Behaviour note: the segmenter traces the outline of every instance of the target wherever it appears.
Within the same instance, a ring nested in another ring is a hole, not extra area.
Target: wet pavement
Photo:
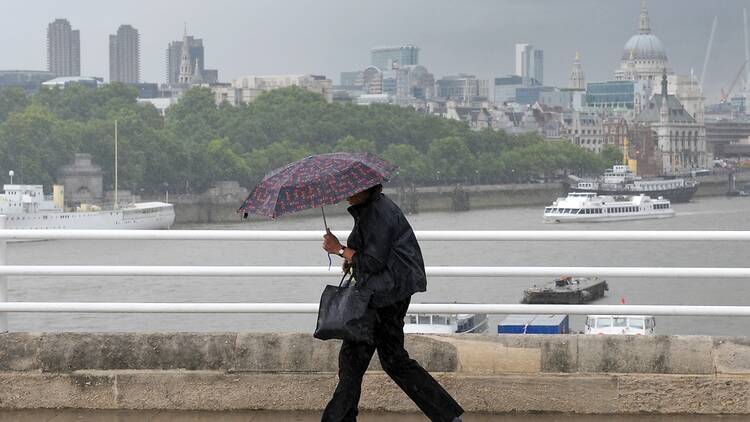
[[[37,410],[0,410],[0,422],[62,422],[85,421],[108,422],[225,422],[276,422],[280,421],[299,422],[316,422],[320,420],[320,413],[316,412],[243,411],[218,412],[206,411],[164,411],[110,410],[50,409],[41,409]],[[467,414],[463,416],[463,422],[574,422],[683,422],[732,422],[747,421],[749,417],[740,415],[677,415],[673,416],[645,415],[620,416],[610,415],[529,414],[503,414],[499,415],[481,414]],[[419,413],[382,413],[362,412],[358,418],[359,422],[424,422],[428,419]]]

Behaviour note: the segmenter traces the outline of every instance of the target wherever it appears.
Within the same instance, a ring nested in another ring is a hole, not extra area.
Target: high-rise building
[[[110,35],[109,40],[110,68],[110,82],[136,83],[140,83],[140,59],[139,34],[137,30],[130,25],[121,25],[115,35]]]
[[[175,85],[179,83],[180,67],[182,60],[183,45],[184,41],[172,41],[168,46],[166,53],[167,69],[166,82],[170,85]],[[189,55],[190,68],[187,72],[188,76],[194,74],[193,66],[197,60],[201,73],[205,72],[204,65],[205,67],[203,40],[194,38],[193,36],[187,36],[182,38],[187,40],[187,48]]]
[[[516,62],[516,75],[520,76],[524,78],[535,79],[539,84],[543,84],[543,80],[544,70],[543,65],[544,57],[543,50],[536,49],[530,44],[523,43],[521,44],[516,44],[515,52]]]
[[[419,48],[411,45],[406,45],[404,46],[382,47],[373,48],[371,51],[371,64],[382,70],[390,70],[396,67],[400,67],[410,65],[419,65],[418,60]]]
[[[80,61],[80,35],[79,30],[72,30],[71,26],[68,20],[64,19],[57,19],[48,25],[47,36],[47,46],[48,70],[54,73],[57,77],[66,76],[80,76],[81,72]]]

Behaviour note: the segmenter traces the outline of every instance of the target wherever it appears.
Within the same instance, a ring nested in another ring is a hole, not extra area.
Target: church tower
[[[580,56],[579,52],[576,52],[574,63],[569,78],[569,83],[568,88],[574,89],[585,90],[585,78],[580,60]]]
[[[187,33],[185,28],[183,36],[182,45],[181,56],[180,69],[178,81],[179,84],[190,84],[192,77],[189,43]]]
[[[199,85],[203,84],[204,80],[203,81],[203,76],[200,70],[199,60],[197,57],[195,61],[194,71],[192,75],[190,83],[193,85]]]

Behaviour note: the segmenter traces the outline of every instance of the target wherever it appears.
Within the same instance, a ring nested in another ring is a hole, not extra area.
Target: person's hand
[[[352,266],[352,263],[346,260],[344,260],[342,264],[342,272],[346,274],[346,272],[347,274]]]
[[[328,253],[333,254],[338,254],[338,252],[342,247],[342,246],[337,237],[330,232],[330,229],[326,228],[326,233],[323,238],[323,249],[327,251]]]

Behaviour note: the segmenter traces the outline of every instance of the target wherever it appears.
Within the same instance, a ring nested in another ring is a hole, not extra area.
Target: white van
[[[630,335],[654,335],[655,320],[654,316],[642,315],[589,315],[588,314],[584,334]]]

